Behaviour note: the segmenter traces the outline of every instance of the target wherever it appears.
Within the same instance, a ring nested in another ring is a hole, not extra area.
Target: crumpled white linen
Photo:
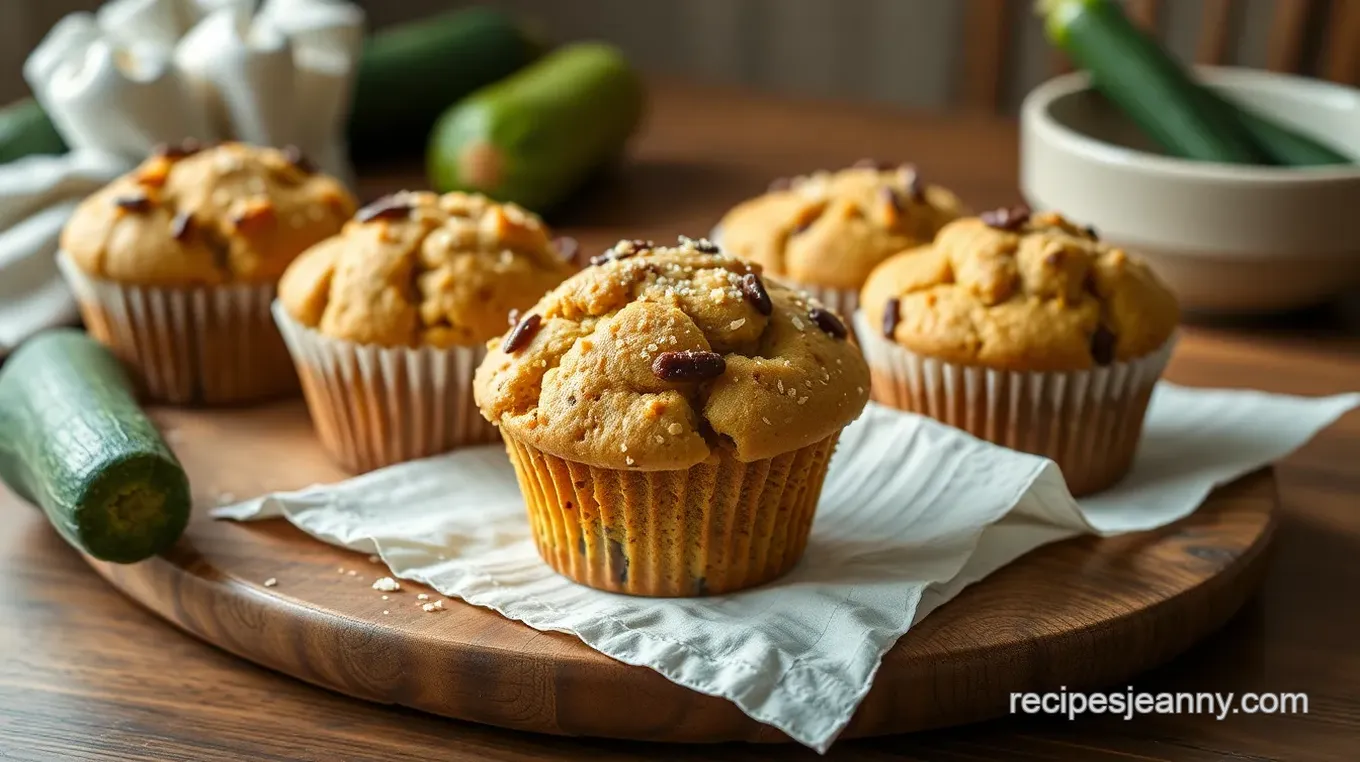
[[[158,143],[176,143],[186,138],[208,141],[231,139],[276,146],[296,145],[323,170],[351,183],[353,176],[344,137],[354,75],[361,51],[364,23],[362,10],[346,0],[266,0],[256,8],[256,0],[111,0],[92,13],[73,13],[60,20],[27,58],[24,77],[72,151],[64,157],[32,157],[0,166],[0,352],[0,357],[37,330],[75,319],[74,300],[57,273],[54,258],[59,231],[78,200],[139,163]]]
[[[1360,394],[1307,398],[1239,391],[1191,389],[1162,382],[1155,391],[1137,460],[1128,478],[1104,493],[1074,502],[1053,462],[991,445],[931,420],[872,404],[842,435],[828,475],[806,555],[792,573],[761,588],[725,596],[688,599],[646,599],[600,592],[569,582],[542,563],[535,550],[515,478],[503,448],[482,447],[394,466],[336,484],[261,496],[214,511],[221,519],[256,520],[282,517],[325,543],[378,555],[396,577],[413,580],[539,629],[572,633],[591,647],[621,661],[650,668],[693,690],[729,699],[749,715],[820,751],[827,750],[867,693],[883,654],[914,624],[965,588],[1038,546],[1079,534],[1111,535],[1160,527],[1192,513],[1214,487],[1269,463],[1295,449],[1360,401]]]

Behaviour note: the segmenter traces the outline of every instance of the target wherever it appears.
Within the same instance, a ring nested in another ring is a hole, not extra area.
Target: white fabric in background
[[[72,151],[64,157],[32,157],[0,166],[0,358],[37,330],[75,320],[74,300],[55,269],[54,256],[61,227],[78,201],[140,162],[157,144],[191,137],[204,141],[228,139],[279,146],[297,145],[326,172],[352,183],[344,136],[354,72],[362,44],[364,13],[347,0],[265,0],[253,14],[254,0],[112,0],[93,13],[72,13],[59,21],[26,60],[23,74]]]
[[[758,589],[721,597],[686,599],[645,599],[599,592],[567,581],[541,562],[535,550],[514,475],[503,448],[483,447],[399,465],[332,485],[267,495],[214,511],[217,517],[245,520],[284,518],[323,542],[381,556],[396,577],[420,582],[538,629],[570,632],[598,651],[629,664],[646,666],[691,689],[729,699],[749,715],[822,752],[829,747],[866,695],[882,656],[909,627],[972,583],[1041,544],[1082,533],[1112,534],[1158,527],[1192,513],[1212,488],[1293,451],[1360,400],[1360,393],[1324,398],[1301,398],[1246,392],[1190,389],[1162,383],[1154,395],[1144,439],[1133,471],[1120,487],[1075,503],[1052,462],[985,443],[935,421],[873,405],[844,432],[832,462],[805,558],[789,575]]]

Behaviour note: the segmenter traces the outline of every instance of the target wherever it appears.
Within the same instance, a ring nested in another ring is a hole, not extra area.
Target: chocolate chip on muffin
[[[839,317],[811,298],[762,277],[758,266],[684,238],[677,247],[624,241],[613,249],[628,256],[607,258],[563,282],[529,309],[542,320],[530,339],[519,338],[519,327],[481,362],[474,389],[482,414],[499,427],[520,477],[534,525],[561,527],[562,533],[535,535],[542,555],[555,569],[587,585],[636,594],[692,595],[698,590],[717,594],[757,584],[786,571],[798,553],[754,566],[718,547],[695,556],[683,546],[710,534],[695,520],[735,521],[735,504],[723,495],[740,495],[748,474],[792,467],[788,480],[751,483],[753,510],[778,512],[796,546],[805,541],[821,478],[839,430],[860,413],[868,397],[867,367]],[[677,559],[706,558],[700,568],[687,568]],[[751,543],[771,541],[764,529],[752,531]],[[662,533],[652,546],[638,531]]]
[[[765,275],[804,289],[843,315],[854,313],[858,291],[871,270],[883,260],[905,249],[931,241],[940,228],[963,213],[963,206],[956,196],[941,186],[924,184],[914,167],[867,160],[837,172],[819,172],[793,179],[787,186],[737,205],[724,216],[719,226],[725,251],[761,264]]]

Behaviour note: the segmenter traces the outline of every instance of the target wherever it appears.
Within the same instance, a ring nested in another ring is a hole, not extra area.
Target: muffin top
[[[724,250],[762,265],[770,276],[804,284],[843,289],[858,289],[875,266],[902,250],[931,241],[942,226],[962,214],[959,198],[944,188],[924,183],[914,166],[885,167],[867,161],[842,171],[817,173],[776,183],[767,194],[744,202],[728,212],[720,224]]]
[[[648,241],[622,242],[544,297],[491,350],[477,371],[473,392],[484,416],[514,437],[558,457],[609,469],[680,470],[704,462],[724,447],[743,463],[769,458],[821,441],[858,416],[869,398],[867,366],[840,318],[809,298],[761,278],[760,267],[725,254],[708,241],[683,239],[678,247],[656,247]]]
[[[296,149],[275,150],[231,142],[204,149],[188,141],[180,146],[161,148],[137,168],[88,197],[74,212],[61,236],[61,247],[76,265],[88,274],[131,284],[187,287],[238,282],[252,283],[276,281],[292,260],[307,247],[337,232],[354,211],[355,200],[337,179],[318,173]]]
[[[363,344],[446,347],[479,345],[505,331],[510,311],[527,307],[575,271],[537,216],[515,205],[495,203],[483,196],[458,193],[403,192],[378,200],[362,209],[340,234],[309,249],[283,274],[278,298],[292,317],[326,335]]]
[[[1022,371],[1071,371],[1134,359],[1154,352],[1170,338],[1180,317],[1176,299],[1147,265],[1118,248],[1101,243],[1091,227],[1079,227],[1055,213],[1030,214],[1025,208],[999,210],[952,223],[941,231],[933,244],[899,254],[880,265],[870,276],[861,294],[861,305],[869,325],[912,351],[951,362]]]

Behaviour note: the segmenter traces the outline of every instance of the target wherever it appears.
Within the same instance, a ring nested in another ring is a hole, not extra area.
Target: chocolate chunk
[[[1117,337],[1105,325],[1099,325],[1091,337],[1091,354],[1096,364],[1102,366],[1110,365],[1114,360]]]
[[[668,381],[702,381],[714,379],[722,375],[726,369],[726,363],[723,356],[714,352],[698,350],[664,351],[656,357],[652,365],[652,371],[657,378]]]
[[[720,253],[720,249],[718,245],[705,238],[693,241],[693,245],[696,250],[705,253],[709,253],[713,254]]]
[[[1028,221],[1031,211],[1028,206],[1020,205],[1014,207],[997,209],[982,213],[979,217],[983,223],[993,228],[1010,231],[1018,230]]]
[[[1083,230],[1087,237],[1094,241],[1099,241],[1100,238],[1095,227],[1091,225],[1085,225]]]
[[[541,326],[542,320],[538,314],[530,313],[522,319],[506,338],[502,346],[502,351],[506,353],[514,353],[528,344],[533,338]]]
[[[765,316],[772,314],[773,308],[772,302],[758,273],[750,272],[740,278],[740,288],[745,299],[752,304],[759,313]]]
[[[904,178],[908,197],[915,202],[920,202],[924,200],[924,189],[920,174],[915,165],[911,164],[903,164],[899,169]]]
[[[150,198],[147,194],[138,192],[127,196],[118,197],[114,199],[114,204],[123,210],[135,213],[142,213],[147,211],[152,207],[152,202]]]
[[[191,233],[194,220],[190,213],[181,211],[172,219],[171,226],[171,234],[174,240],[179,241],[185,241]]]
[[[408,217],[413,208],[410,203],[392,196],[385,196],[362,208],[355,215],[356,220],[363,223],[381,219],[399,219]]]
[[[287,145],[282,150],[282,154],[287,162],[301,171],[307,174],[312,174],[316,173],[317,169],[316,165],[306,156],[300,148],[294,145]]]
[[[644,253],[654,247],[654,242],[637,239],[624,241],[607,250],[601,255],[591,258],[590,264],[596,266],[615,260],[620,260]]]
[[[878,171],[882,171],[888,168],[889,165],[879,160],[871,158],[866,158],[856,161],[852,166],[853,169],[872,169]]]
[[[178,145],[162,144],[158,144],[153,150],[153,154],[175,160],[187,157],[197,153],[204,149],[204,146],[197,140],[191,138],[181,141]]]
[[[890,297],[886,302],[882,325],[883,335],[890,339],[894,337],[896,328],[900,321],[900,299],[896,297]]]
[[[821,307],[814,307],[808,314],[811,319],[826,333],[837,339],[845,339],[848,334],[847,328],[835,314]]]
[[[574,261],[580,249],[579,241],[573,237],[567,236],[562,236],[553,240],[553,244],[562,260],[569,262]]]

